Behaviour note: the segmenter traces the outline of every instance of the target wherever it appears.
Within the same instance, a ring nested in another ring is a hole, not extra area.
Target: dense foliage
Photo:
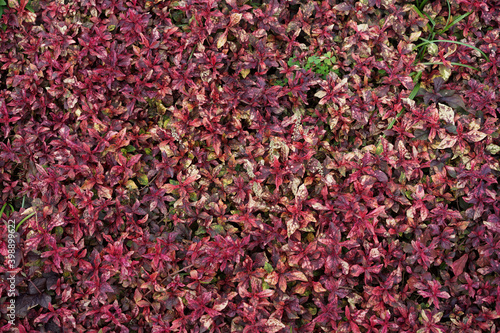
[[[167,0],[33,1],[34,13],[25,8],[25,0],[4,9],[0,38],[0,204],[12,203],[16,211],[8,217],[17,221],[35,212],[18,230],[17,273],[17,327],[20,332],[448,332],[496,332],[500,326],[500,210],[498,185],[500,142],[499,104],[500,1],[430,1],[419,11],[403,0],[327,1]],[[0,256],[7,256],[7,227],[1,223]],[[459,43],[439,42],[416,48],[422,41],[434,38],[473,45],[486,55]],[[7,281],[0,283],[2,304],[6,297]],[[11,328],[2,314],[1,332]],[[418,83],[418,95],[408,98]]]

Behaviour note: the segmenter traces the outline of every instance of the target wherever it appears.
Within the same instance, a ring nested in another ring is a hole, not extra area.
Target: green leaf
[[[130,191],[132,191],[138,189],[138,188],[134,181],[130,179],[126,182],[125,187]]]
[[[288,66],[291,67],[295,65],[299,65],[299,64],[296,60],[295,62],[295,57],[293,57],[289,59],[288,62]]]
[[[264,266],[264,269],[269,273],[270,273],[274,270],[272,266],[272,265],[267,262],[266,262]]]
[[[486,149],[490,154],[494,155],[500,152],[500,146],[494,144],[491,144],[487,145]],[[1,217],[1,213],[0,215]]]
[[[196,229],[195,235],[198,236],[205,234],[206,234],[206,230],[205,228],[200,226],[197,230]]]
[[[383,145],[381,141],[377,144],[375,152],[376,155],[379,155],[383,153]]]
[[[139,185],[140,184],[144,186],[148,186],[149,183],[147,175],[143,174],[139,174],[137,178],[138,178]]]
[[[285,81],[281,80],[277,80],[276,79],[275,84],[281,86],[285,86],[288,80],[286,78]]]
[[[27,4],[26,3],[25,8],[32,12],[33,14],[34,12],[34,10],[31,4],[31,2],[33,1],[29,0]]]
[[[310,306],[312,307],[307,307],[307,309],[313,316],[317,314],[318,310],[315,306]]]
[[[224,232],[224,227],[218,224],[213,224],[215,225],[211,225],[210,228],[217,234],[223,234]]]
[[[60,226],[58,226],[53,229],[56,235],[61,236],[62,236],[63,232],[64,234],[64,229]]]
[[[136,149],[134,146],[130,145],[129,145],[125,147],[126,152],[134,152]]]

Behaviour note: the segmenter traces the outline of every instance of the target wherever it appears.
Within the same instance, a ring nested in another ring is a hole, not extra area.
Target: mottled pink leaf
[[[457,260],[453,262],[451,266],[454,274],[457,276],[461,275],[464,269],[468,259],[468,254],[465,254],[462,256]]]

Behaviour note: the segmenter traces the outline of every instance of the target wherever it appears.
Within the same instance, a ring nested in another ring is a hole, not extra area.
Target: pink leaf
[[[311,204],[311,207],[316,210],[329,210],[327,209],[329,208],[324,205],[318,202],[315,202]]]
[[[275,333],[281,330],[286,327],[282,322],[277,319],[273,318],[271,318],[266,321],[266,330],[264,331],[271,333]]]
[[[457,141],[457,137],[452,136],[448,136],[444,138],[437,147],[437,149],[444,149],[453,147]]]
[[[222,311],[228,304],[229,303],[227,299],[222,299],[224,300],[217,299],[214,304],[213,309],[217,311]]]
[[[294,232],[300,228],[300,225],[297,219],[295,218],[291,218],[286,222],[287,228],[287,234],[289,238]]]
[[[458,276],[462,274],[468,259],[468,254],[465,254],[457,260],[453,262],[451,266],[454,274],[456,275],[454,276]]]
[[[401,82],[406,89],[411,90],[413,89],[413,80],[408,76],[401,76],[399,77]]]
[[[364,187],[370,187],[376,182],[377,178],[369,175],[362,175],[360,178],[360,184]]]
[[[308,193],[307,189],[305,184],[301,184],[303,185],[300,185],[297,191],[296,196],[296,200],[301,201],[307,199]]]
[[[486,138],[487,134],[480,132],[476,130],[473,130],[465,134],[465,138],[470,141],[474,142],[478,142]]]
[[[292,272],[287,274],[287,277],[288,281],[293,281],[297,280],[305,282],[309,281],[308,280],[305,274],[299,271],[294,271]]]
[[[356,277],[364,273],[364,269],[361,266],[357,265],[353,265],[350,269],[352,275]]]

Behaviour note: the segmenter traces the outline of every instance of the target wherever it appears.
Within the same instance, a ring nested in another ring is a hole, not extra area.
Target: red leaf
[[[280,290],[284,293],[286,292],[287,286],[287,282],[285,277],[283,276],[282,275],[279,279],[279,283],[278,283]]]
[[[414,85],[413,84],[413,80],[408,76],[399,76],[399,78],[404,87],[409,90],[412,90]]]
[[[350,270],[351,270],[351,275],[355,276],[356,277],[364,273],[364,269],[361,266],[357,265],[353,265]]]
[[[149,216],[147,213],[146,215],[135,223],[140,224],[142,224],[146,222],[148,220]]]
[[[388,182],[388,178],[386,174],[382,171],[378,170],[376,170],[375,169],[374,174],[378,181],[384,183]]]
[[[464,254],[463,256],[454,262],[453,262],[451,266],[454,274],[456,275],[454,276],[460,276],[458,275],[462,274],[468,259],[468,254]]]

